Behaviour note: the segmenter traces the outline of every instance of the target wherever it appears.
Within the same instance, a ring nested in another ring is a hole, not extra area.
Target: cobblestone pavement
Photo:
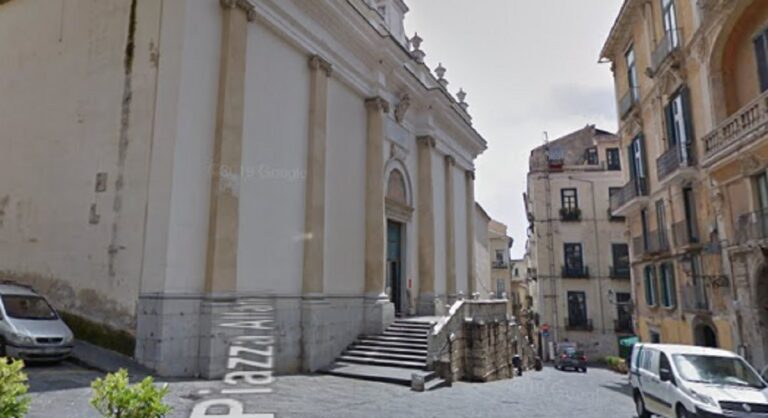
[[[275,413],[277,417],[442,417],[503,417],[552,418],[556,417],[613,418],[634,418],[632,401],[629,395],[625,377],[606,370],[591,368],[588,374],[562,372],[546,367],[542,372],[527,372],[524,376],[509,380],[483,384],[458,383],[451,387],[423,393],[412,392],[407,387],[320,375],[279,377],[273,385],[273,393],[238,398],[245,403],[247,413]],[[101,374],[66,363],[50,368],[30,368],[29,372],[33,399],[32,408],[29,418],[72,417],[98,417],[88,404],[90,395],[89,382]],[[171,391],[167,399],[175,408],[172,417],[188,417],[194,404],[201,399],[197,393],[206,389],[217,391],[221,386],[220,382],[170,382]]]

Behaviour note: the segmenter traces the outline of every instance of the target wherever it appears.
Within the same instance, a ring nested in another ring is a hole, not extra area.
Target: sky
[[[416,31],[424,40],[420,49],[426,51],[426,64],[433,69],[440,63],[447,69],[445,77],[453,94],[461,87],[466,91],[474,126],[488,142],[488,150],[476,160],[475,198],[493,218],[507,225],[514,242],[512,256],[519,259],[524,255],[527,223],[523,201],[530,150],[543,144],[545,130],[552,140],[590,124],[615,132],[617,124],[616,108],[610,64],[598,64],[599,54],[623,0],[406,0],[410,10],[406,15],[406,32],[410,38]]]

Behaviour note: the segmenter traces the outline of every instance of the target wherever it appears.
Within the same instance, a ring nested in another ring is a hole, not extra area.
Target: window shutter
[[[639,133],[638,137],[641,153],[641,158],[642,170],[644,174],[643,181],[640,190],[644,196],[647,192],[648,188],[648,181],[649,176],[645,145],[644,135]]]
[[[680,93],[682,98],[683,110],[683,114],[685,121],[686,140],[686,144],[680,144],[686,146],[688,156],[691,157],[695,142],[695,136],[691,102],[691,97],[690,89],[686,86],[684,86]]]
[[[670,295],[670,307],[673,307],[677,305],[677,292],[675,276],[674,268],[674,264],[669,263],[668,266],[668,279]]]
[[[766,32],[762,32],[754,41],[754,44],[760,84],[761,92],[768,90],[768,53],[766,53],[767,44],[766,46]]]
[[[632,145],[633,144],[630,144],[627,149],[628,165],[630,172],[630,180],[634,180],[636,177],[636,170],[634,162],[634,151]]]

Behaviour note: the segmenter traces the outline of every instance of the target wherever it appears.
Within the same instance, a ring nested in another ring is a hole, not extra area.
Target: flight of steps
[[[431,328],[431,323],[399,319],[392,324],[380,335],[361,336],[338,357],[333,365],[328,368],[326,372],[333,375],[400,384],[410,386],[413,372],[423,376],[426,383],[425,390],[430,390],[442,386],[445,382],[433,372],[426,370],[427,356],[427,335]]]

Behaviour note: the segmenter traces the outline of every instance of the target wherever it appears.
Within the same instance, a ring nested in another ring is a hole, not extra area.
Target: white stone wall
[[[459,168],[455,167],[451,170],[453,177],[454,217],[454,228],[455,248],[454,252],[456,259],[456,292],[462,291],[465,295],[468,293],[468,262],[467,249],[469,244],[467,237],[467,225],[466,184],[464,171]]]

